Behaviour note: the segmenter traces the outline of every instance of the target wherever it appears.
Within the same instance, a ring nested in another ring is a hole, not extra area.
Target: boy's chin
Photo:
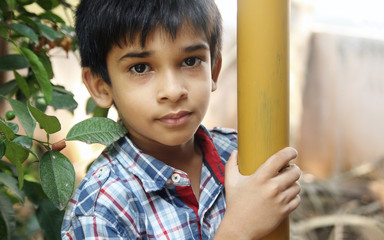
[[[185,144],[193,140],[193,135],[194,137],[193,133],[192,135],[176,137],[172,138],[171,136],[161,140],[159,142],[163,145],[170,147],[177,147]]]
[[[184,145],[189,142],[194,140],[194,136],[200,124],[196,125],[197,124],[189,124],[179,128],[164,128],[161,124],[160,127],[156,126],[150,130],[148,129],[137,129],[127,128],[131,139],[134,143],[143,148],[151,147],[176,147]]]

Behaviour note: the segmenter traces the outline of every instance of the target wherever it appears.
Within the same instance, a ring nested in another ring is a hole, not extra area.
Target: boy
[[[287,148],[274,155],[251,176],[242,176],[237,169],[237,139],[236,132],[219,128],[209,131],[200,125],[208,106],[210,93],[215,90],[221,66],[221,17],[213,0],[82,0],[76,12],[76,24],[83,69],[83,80],[95,102],[102,107],[116,106],[121,119],[129,133],[106,149],[94,163],[68,205],[62,228],[62,239],[258,239],[271,231],[298,206],[300,186],[296,183],[300,176],[300,170],[294,165],[284,168],[297,154],[293,148]]]

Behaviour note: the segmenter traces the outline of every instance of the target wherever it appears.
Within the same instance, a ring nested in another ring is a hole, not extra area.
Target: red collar
[[[200,142],[200,145],[202,149],[207,165],[213,173],[215,178],[224,186],[224,178],[225,168],[223,163],[211,138],[208,133],[207,133],[201,128],[199,128],[196,133],[197,136]]]

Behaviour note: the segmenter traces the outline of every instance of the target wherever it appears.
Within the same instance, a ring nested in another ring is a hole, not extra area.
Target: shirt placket
[[[220,206],[218,209],[216,203],[220,200],[224,204],[222,197],[222,193],[224,186],[220,183],[210,174],[210,170],[203,165],[201,183],[201,189],[199,202],[200,206],[199,207],[199,214],[201,221],[202,235],[204,239],[210,239],[213,235],[215,229],[214,225],[217,223],[217,219],[221,219],[221,215],[225,213],[221,213],[221,209],[225,209],[225,206]]]
[[[181,201],[193,211],[195,220],[193,219],[189,221],[191,222],[195,222],[198,231],[194,232],[195,239],[201,239],[201,230],[199,214],[198,215],[199,209],[199,204],[193,191],[190,180],[187,174],[179,170],[175,170],[168,181],[168,184],[170,184],[174,186],[176,190]]]

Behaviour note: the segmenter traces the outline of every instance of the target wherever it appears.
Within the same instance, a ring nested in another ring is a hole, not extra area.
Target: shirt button
[[[179,182],[181,178],[179,174],[173,173],[175,174],[172,174],[171,178],[174,183],[178,183]]]

